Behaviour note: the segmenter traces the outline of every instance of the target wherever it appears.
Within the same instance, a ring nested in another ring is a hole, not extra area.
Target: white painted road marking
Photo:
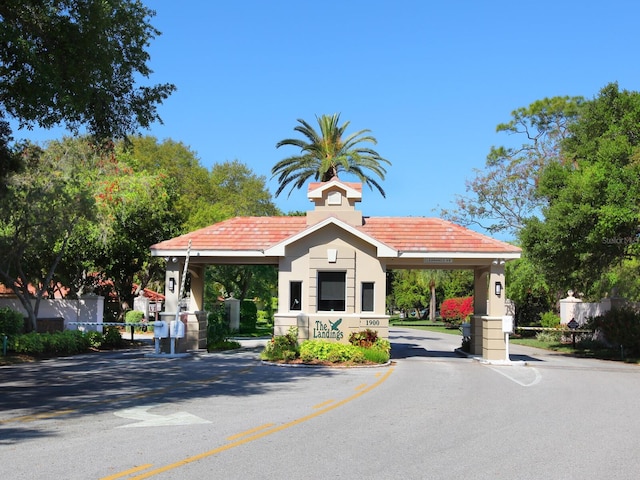
[[[493,367],[492,365],[491,369],[521,386],[526,387],[534,386],[541,381],[542,377],[538,370],[534,367],[516,366],[509,366]]]
[[[160,407],[160,404],[152,404],[133,407],[113,413],[118,417],[134,420],[138,422],[120,426],[116,428],[143,427],[175,426],[182,425],[207,424],[211,422],[186,412],[175,412],[165,415],[159,415],[148,412],[149,409]]]

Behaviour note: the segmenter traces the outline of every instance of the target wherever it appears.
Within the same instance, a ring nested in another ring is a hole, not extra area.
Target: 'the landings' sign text
[[[313,329],[313,339],[333,339],[339,341],[344,337],[344,333],[338,328],[343,319],[339,319],[334,322],[329,321],[325,322],[320,320],[315,320],[315,325]]]

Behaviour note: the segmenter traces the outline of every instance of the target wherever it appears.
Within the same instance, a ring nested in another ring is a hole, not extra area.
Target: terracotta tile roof
[[[248,250],[257,251],[265,249],[303,230],[306,226],[306,216],[281,216],[279,217],[236,217],[189,233],[166,241],[161,242],[152,246],[152,250],[186,250],[189,240],[191,240],[193,250],[218,250],[239,251]]]
[[[361,193],[362,193],[362,182],[344,182],[337,180],[333,181],[337,184],[341,184]],[[329,182],[310,182],[308,187],[308,191],[312,191],[329,184]]]
[[[492,238],[448,221],[436,218],[416,217],[370,217],[364,219],[364,225],[358,229],[401,252],[462,252],[479,253],[484,252],[519,253],[521,249],[507,243]]]
[[[368,217],[358,230],[401,252],[446,252],[493,253],[520,253],[519,248],[441,219],[420,217]],[[262,251],[306,229],[306,216],[282,216],[280,217],[236,217],[154,245],[150,248],[154,251],[185,251],[190,239],[192,242],[192,250],[201,251]]]

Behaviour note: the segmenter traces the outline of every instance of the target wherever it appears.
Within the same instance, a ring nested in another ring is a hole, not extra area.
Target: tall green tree
[[[441,212],[444,217],[462,225],[475,225],[494,233],[501,232],[516,236],[528,217],[540,215],[540,210],[546,201],[537,195],[537,187],[541,173],[551,163],[565,163],[560,143],[568,136],[568,127],[577,120],[580,107],[585,100],[581,97],[563,97],[545,98],[534,102],[527,107],[519,108],[512,112],[511,121],[496,126],[496,131],[513,136],[523,137],[524,142],[517,146],[505,146],[491,147],[483,170],[474,170],[475,177],[466,183],[467,195],[457,195],[456,200],[456,208]]]
[[[119,150],[122,154],[121,158],[135,171],[144,171],[158,175],[164,175],[170,180],[174,182],[177,196],[171,208],[179,218],[179,228],[184,232],[205,226],[208,224],[196,225],[192,218],[201,215],[201,209],[213,203],[214,187],[211,181],[211,175],[207,168],[202,165],[196,152],[183,143],[170,139],[165,139],[160,142],[153,136],[131,136],[127,142],[119,142]]]
[[[147,51],[150,41],[161,33],[149,23],[155,13],[138,0],[3,0],[0,4],[0,120],[16,119],[22,127],[38,126],[46,128],[62,124],[76,133],[80,127],[86,127],[88,132],[101,139],[121,138],[160,120],[156,107],[176,89],[172,84],[136,87],[139,78],[148,78],[152,72],[147,63],[150,57]]]
[[[377,140],[369,134],[371,130],[363,130],[347,135],[346,130],[349,125],[348,121],[339,126],[339,114],[316,116],[319,128],[317,132],[306,120],[298,119],[299,124],[294,129],[305,137],[304,139],[288,138],[277,143],[276,148],[284,146],[292,146],[300,149],[300,154],[285,158],[277,163],[272,169],[273,177],[278,177],[279,186],[275,195],[277,196],[291,184],[290,194],[294,188],[301,189],[309,179],[319,180],[325,182],[337,177],[341,171],[355,175],[363,183],[378,190],[384,198],[385,192],[378,182],[366,172],[371,172],[384,181],[386,171],[383,164],[391,165],[389,161],[383,158],[374,150],[362,144],[377,144]]]
[[[120,302],[127,302],[131,307],[134,295],[133,283],[137,283],[141,290],[152,277],[150,270],[155,269],[158,274],[160,260],[151,257],[149,247],[153,244],[180,233],[176,216],[171,206],[177,197],[172,183],[165,176],[145,172],[134,172],[118,166],[111,175],[103,177],[97,186],[97,208],[103,224],[104,237],[96,252],[92,256],[99,271],[112,281]]]
[[[543,218],[530,218],[521,234],[522,244],[529,256],[545,273],[548,282],[552,287],[563,290],[572,289],[590,296],[595,294],[594,287],[605,273],[628,258],[637,256],[639,252],[640,222],[640,93],[621,90],[615,82],[604,87],[597,97],[585,104],[577,121],[569,126],[570,134],[563,144],[563,155],[570,161],[552,164],[546,167],[540,179],[538,194],[544,199]]]
[[[180,228],[185,233],[236,216],[261,215],[278,215],[279,213],[266,186],[266,178],[255,174],[247,165],[237,160],[214,164],[210,170],[202,166],[196,153],[183,143],[168,139],[159,142],[154,136],[135,136],[119,145],[124,161],[136,171],[143,171],[166,176],[174,181],[178,197],[171,207],[181,219]]]
[[[12,288],[28,314],[31,327],[35,330],[40,301],[50,288],[56,270],[78,225],[85,220],[94,218],[95,204],[91,189],[83,172],[94,157],[87,149],[69,148],[59,148],[43,151],[39,147],[28,146],[23,149],[24,168],[19,172],[13,172],[6,177],[4,191],[0,199],[0,282]]]
[[[266,186],[266,178],[256,175],[244,164],[236,160],[213,165],[211,172],[211,181],[213,188],[213,197],[201,208],[199,216],[193,216],[191,220],[197,228],[237,216],[273,216],[281,213],[276,207]],[[220,265],[207,268],[207,278],[220,286],[219,294],[226,295],[233,294],[236,299],[257,298],[269,305],[277,284],[277,271],[273,266],[255,265]]]
[[[398,270],[394,276],[392,286],[394,304],[400,309],[404,311],[412,310],[416,313],[416,317],[419,317],[419,310],[429,304],[430,296],[430,291],[429,280],[423,270]]]
[[[427,269],[429,270],[400,270],[394,271],[391,287],[391,301],[398,307],[404,310],[414,310],[418,317],[419,310],[428,305],[429,309],[428,318],[432,321],[436,319],[436,312],[439,307],[438,299],[443,300],[449,296],[462,296],[467,292],[468,282],[462,282],[458,280],[459,275],[452,271]],[[473,288],[473,278],[471,274],[471,291]],[[457,295],[462,289],[465,293]],[[463,277],[468,280],[468,273]]]

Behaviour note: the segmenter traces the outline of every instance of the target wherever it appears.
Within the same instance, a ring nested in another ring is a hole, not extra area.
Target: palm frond
[[[350,123],[347,121],[340,125],[340,114],[316,116],[319,132],[303,119],[298,119],[294,131],[302,134],[306,139],[287,138],[277,143],[275,147],[292,146],[300,149],[300,154],[285,158],[272,167],[273,178],[278,177],[279,186],[276,192],[277,197],[287,186],[292,185],[289,195],[294,188],[302,188],[307,180],[313,177],[326,182],[341,171],[352,173],[371,188],[375,187],[384,197],[384,192],[378,182],[365,173],[365,170],[371,172],[381,179],[385,178],[386,170],[381,164],[391,165],[390,161],[380,156],[377,151],[362,145],[364,143],[377,144],[377,140],[369,134],[370,130],[365,129],[345,136],[345,132]]]

